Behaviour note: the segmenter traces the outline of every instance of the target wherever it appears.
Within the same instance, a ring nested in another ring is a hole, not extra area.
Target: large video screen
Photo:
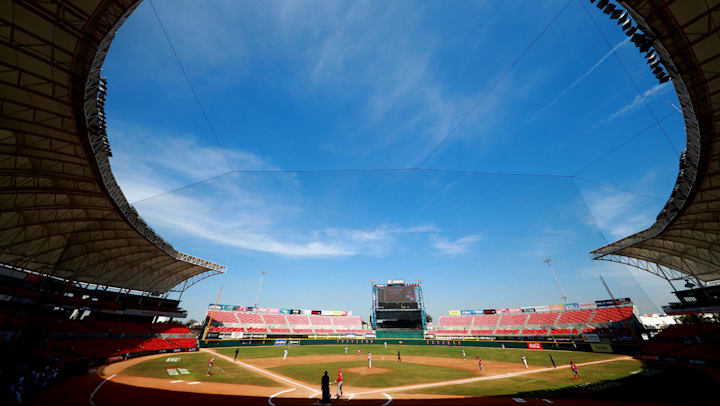
[[[380,329],[390,329],[394,328],[405,329],[422,329],[423,327],[421,313],[420,311],[381,311],[376,311],[377,323],[377,327]]]
[[[418,305],[414,286],[387,286],[377,288],[377,296],[378,309],[417,309]]]

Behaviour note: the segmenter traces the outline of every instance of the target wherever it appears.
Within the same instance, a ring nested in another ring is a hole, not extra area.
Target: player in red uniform
[[[336,381],[337,385],[337,399],[341,398],[343,394],[342,390],[343,380],[341,369],[339,367]]]
[[[207,372],[207,376],[210,376],[210,374],[214,364],[214,357],[212,357],[209,363],[209,364]]]
[[[575,363],[571,360],[570,361],[570,365],[572,370],[574,374],[574,380],[580,380],[579,372],[577,367]]]

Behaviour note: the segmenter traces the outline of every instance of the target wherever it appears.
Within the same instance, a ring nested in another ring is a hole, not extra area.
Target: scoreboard
[[[392,280],[385,284],[379,284],[373,285],[373,328],[380,330],[421,330],[425,328],[424,311],[422,304],[422,292],[420,284],[405,284],[404,281],[396,280]]]

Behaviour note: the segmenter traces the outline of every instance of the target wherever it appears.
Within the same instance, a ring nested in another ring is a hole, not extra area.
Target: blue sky
[[[637,50],[611,19],[593,7],[587,8],[612,45],[612,52],[578,1],[573,1],[517,64],[512,65],[567,2],[471,1],[447,3],[438,1],[350,2],[296,1],[214,1],[209,3],[153,0],[155,6],[212,126],[213,135],[182,73],[148,1],[143,2],[118,33],[103,69],[110,82],[106,110],[113,157],[110,162],[123,191],[151,226],[179,250],[229,266],[226,275],[205,280],[186,292],[182,301],[190,316],[198,319],[223,285],[222,303],[253,304],[261,270],[268,271],[259,303],[270,307],[350,310],[366,318],[370,310],[370,281],[390,279],[423,280],[426,308],[436,317],[450,310],[561,303],[559,291],[542,259],[550,257],[571,303],[607,298],[597,275],[604,275],[615,295],[633,297],[644,312],[656,312],[671,299],[667,283],[633,268],[589,259],[587,252],[615,240],[651,225],[676,182],[678,154],[685,146],[682,117],[671,104],[678,105],[672,84],[659,85]],[[250,171],[411,168],[422,162],[423,170],[408,171],[259,173]]]

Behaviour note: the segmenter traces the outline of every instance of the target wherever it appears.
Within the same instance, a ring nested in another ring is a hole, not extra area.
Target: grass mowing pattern
[[[522,364],[520,356],[524,353],[530,366],[552,367],[549,356],[551,354],[557,365],[568,365],[570,360],[579,363],[607,359],[617,356],[613,354],[544,350],[516,349],[508,349],[504,350],[497,348],[450,346],[422,345],[389,345],[386,350],[382,344],[349,344],[348,353],[352,355],[357,354],[357,348],[361,349],[361,358],[366,360],[368,351],[372,352],[374,356],[390,356],[396,358],[398,349],[404,356],[426,356],[452,358],[462,358],[461,350],[465,349],[467,358],[474,359],[477,354],[484,360],[498,361]],[[289,357],[295,356],[318,355],[344,355],[345,344],[337,344],[335,345],[321,345],[293,346],[289,347]],[[284,346],[268,347],[239,347],[238,359],[246,359],[275,357],[282,358]],[[235,347],[211,349],[227,356],[234,357]]]
[[[642,362],[635,360],[622,360],[612,362],[578,367],[581,378],[581,381],[574,381],[572,371],[567,368],[495,380],[473,382],[468,384],[446,386],[412,391],[407,393],[441,394],[446,395],[473,396],[488,396],[519,395],[526,392],[553,390],[602,381],[621,379],[642,368]]]
[[[322,376],[326,370],[333,381],[337,374],[337,369],[342,368],[345,385],[351,385],[355,387],[384,387],[405,385],[411,383],[425,383],[472,377],[476,375],[469,371],[460,369],[427,365],[406,362],[400,363],[393,361],[373,360],[373,369],[381,368],[389,371],[381,374],[361,375],[348,370],[351,368],[367,368],[367,361],[353,361],[329,363],[281,366],[270,368],[274,372],[311,384],[319,385]]]
[[[273,387],[282,385],[278,383],[232,363],[216,357],[211,375],[207,376],[207,368],[212,354],[202,353],[175,353],[136,364],[123,370],[121,374],[136,376],[160,378],[164,379],[239,384]],[[167,368],[186,368],[191,373],[174,376],[167,374]],[[167,362],[167,358],[180,358],[180,362]]]

